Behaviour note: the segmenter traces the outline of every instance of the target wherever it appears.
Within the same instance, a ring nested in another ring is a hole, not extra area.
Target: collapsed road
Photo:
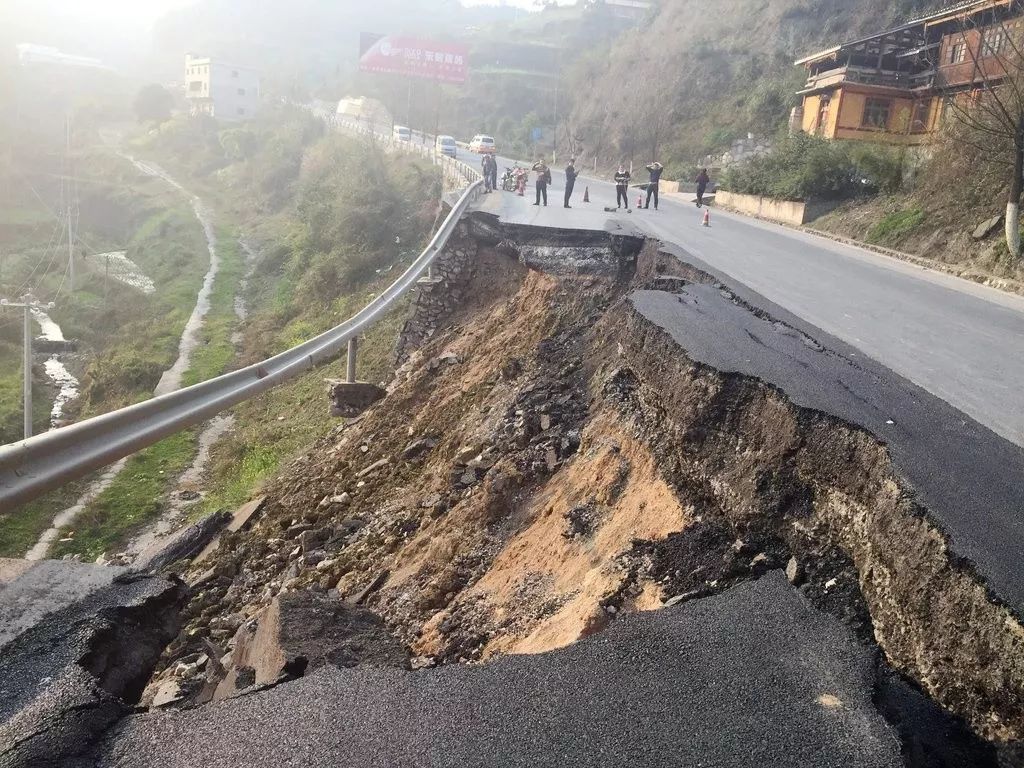
[[[6,692],[0,765],[194,765],[466,765],[487,757],[494,765],[1020,765],[1024,718],[1023,594],[1013,555],[1021,552],[1021,449],[929,393],[678,249],[645,240],[615,221],[585,233],[516,225],[477,213],[462,226],[437,267],[445,286],[425,286],[399,341],[400,367],[385,399],[284,467],[245,526],[227,531],[199,563],[175,568],[191,586],[186,598],[163,602],[159,635],[176,634],[152,666],[147,690],[122,685],[123,704],[140,703],[150,711],[107,713],[75,742],[30,755],[19,745],[40,743],[38,721],[19,713],[47,711],[50,728],[80,710],[73,696],[65,708],[50,681],[13,676],[30,694]],[[58,612],[12,642],[33,654],[66,618]],[[318,648],[294,625],[324,627]],[[315,614],[284,610],[297,597],[313,606]],[[0,666],[25,662],[7,646]]]

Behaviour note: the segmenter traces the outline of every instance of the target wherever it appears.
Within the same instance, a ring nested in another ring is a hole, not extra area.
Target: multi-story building
[[[196,58],[186,53],[185,64],[185,95],[189,103],[191,116],[205,114],[221,120],[234,121],[251,119],[258,109],[260,98],[260,82],[258,72],[254,69],[216,61],[210,58]]]
[[[995,86],[1005,79],[1009,49],[1020,49],[1024,0],[966,0],[938,12],[883,32],[836,46],[796,61],[810,73],[793,124],[806,132],[836,139],[852,139],[904,144],[924,144],[941,123],[950,101]]]

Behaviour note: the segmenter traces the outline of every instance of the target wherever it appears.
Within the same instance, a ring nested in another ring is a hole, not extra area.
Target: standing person
[[[491,156],[485,153],[481,159],[482,172],[484,184],[485,185],[484,194],[492,192],[491,177],[490,164]]]
[[[652,197],[653,196],[655,210],[657,211],[659,206],[659,202],[660,180],[664,167],[660,162],[654,161],[646,166],[650,176],[647,189],[645,209],[649,209]]]
[[[571,158],[565,170],[566,184],[565,183],[564,208],[571,208],[569,203],[574,189],[575,181],[578,175],[574,165],[574,158]]]
[[[529,172],[525,169],[518,166],[517,165],[515,173],[517,196],[525,196],[525,190],[528,179]]]
[[[617,194],[617,208],[625,206],[629,211],[628,188],[631,177],[630,172],[626,170],[623,164],[620,164],[614,178]]]
[[[543,197],[543,205],[546,207],[548,203],[547,192],[547,187],[551,181],[550,169],[541,158],[531,169],[538,174],[536,182],[536,201],[533,205],[540,205]]]
[[[496,191],[499,189],[498,184],[498,165],[494,154],[490,154],[491,180],[491,188]]]
[[[700,172],[696,180],[697,188],[697,199],[696,204],[699,209],[703,204],[703,198],[707,187],[710,182],[710,179],[708,175],[707,168],[703,168]]]

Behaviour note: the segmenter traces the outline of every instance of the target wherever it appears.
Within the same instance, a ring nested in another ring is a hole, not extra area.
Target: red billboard
[[[364,47],[359,64],[360,71],[367,72],[397,74],[452,83],[465,83],[468,72],[468,49],[462,45],[404,36],[385,36],[375,40],[369,36],[363,36]]]

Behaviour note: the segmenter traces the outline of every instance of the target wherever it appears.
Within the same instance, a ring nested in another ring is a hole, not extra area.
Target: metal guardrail
[[[354,316],[317,337],[262,362],[189,387],[15,443],[0,446],[0,512],[5,512],[46,492],[151,445],[183,429],[203,422],[220,412],[268,390],[338,355],[345,345],[375,323],[425,274],[443,248],[471,202],[475,199],[482,181],[470,166],[447,158],[449,167],[469,184],[425,250],[396,281]]]

